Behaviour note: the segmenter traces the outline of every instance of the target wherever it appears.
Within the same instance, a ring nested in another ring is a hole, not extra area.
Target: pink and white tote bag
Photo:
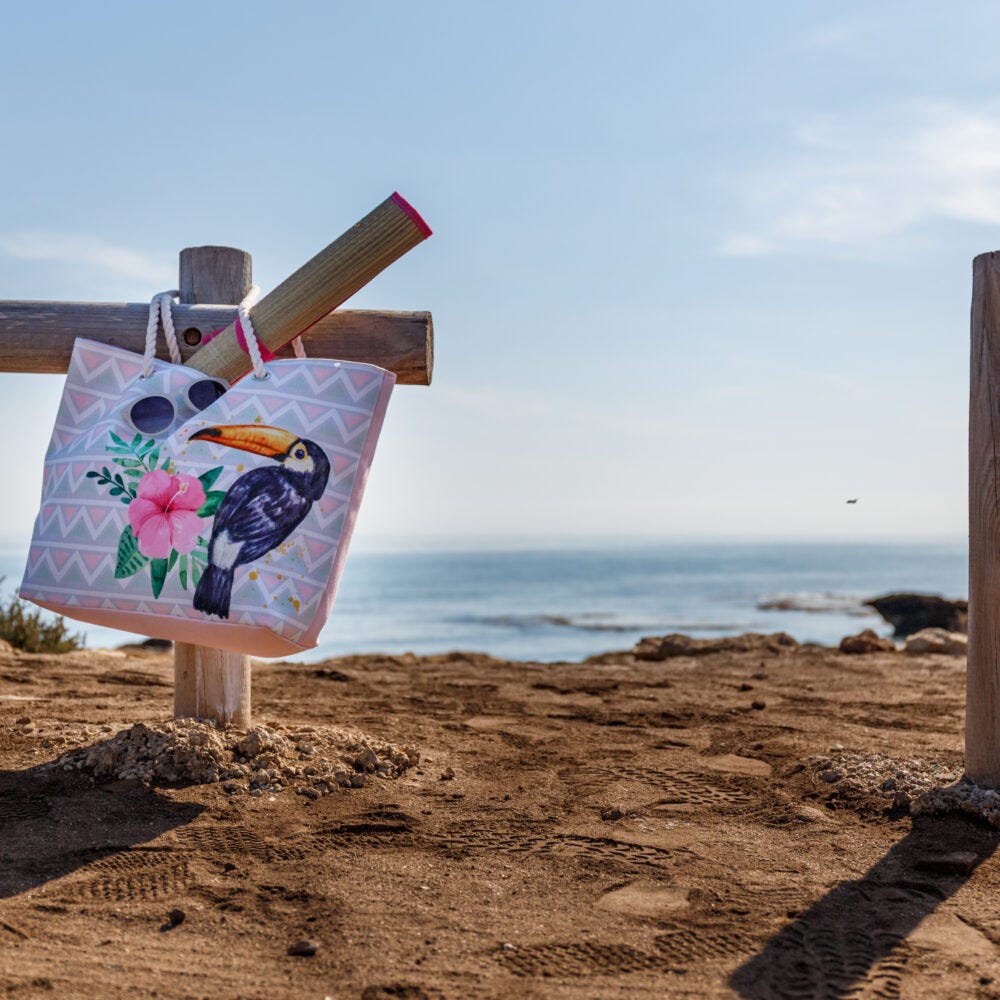
[[[20,595],[45,608],[85,622],[265,657],[286,655],[314,647],[331,608],[395,375],[373,365],[320,359],[261,360],[245,307],[240,322],[256,370],[231,387],[193,368],[155,359],[155,314],[145,356],[92,341],[77,340],[45,462],[42,497]],[[172,353],[179,362],[167,301],[158,300]]]

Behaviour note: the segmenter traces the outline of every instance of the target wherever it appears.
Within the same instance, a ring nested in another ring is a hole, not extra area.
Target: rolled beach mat
[[[275,353],[340,305],[396,260],[431,235],[431,230],[415,209],[398,192],[393,194],[251,307],[250,315],[258,341],[271,353]],[[193,354],[186,363],[209,375],[233,382],[252,368],[249,357],[240,341],[235,321]]]

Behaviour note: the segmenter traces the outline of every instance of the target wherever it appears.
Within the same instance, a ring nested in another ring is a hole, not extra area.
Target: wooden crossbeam
[[[66,373],[75,337],[94,340],[141,354],[144,346],[149,304],[0,301],[0,372]],[[431,313],[423,311],[338,310],[323,317],[309,329],[306,340],[307,352],[312,356],[375,364],[394,372],[399,384],[430,385],[433,366],[433,329]],[[174,303],[172,314],[185,363],[198,352],[206,335],[230,326],[237,316],[232,305],[194,305]],[[278,356],[293,356],[289,346],[278,352]],[[166,356],[161,343],[161,356]]]

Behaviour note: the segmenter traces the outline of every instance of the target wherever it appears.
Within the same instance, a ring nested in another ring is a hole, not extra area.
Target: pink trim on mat
[[[398,192],[394,192],[390,199],[395,202],[413,221],[425,238],[432,236],[432,231],[428,225],[420,215]]]
[[[235,321],[235,333],[238,344],[243,353],[248,354],[247,346],[244,332],[238,315]],[[259,343],[262,358],[265,362],[274,361],[276,357],[264,344]],[[204,346],[229,327],[223,327],[209,333],[204,336],[200,346]]]

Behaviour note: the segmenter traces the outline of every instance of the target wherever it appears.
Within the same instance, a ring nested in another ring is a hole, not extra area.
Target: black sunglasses
[[[162,395],[152,395],[143,398],[134,403],[129,411],[129,418],[135,429],[144,434],[154,435],[163,431],[173,423],[176,415],[176,409],[171,399]],[[228,387],[222,382],[212,379],[203,379],[191,384],[187,390],[187,399],[191,406],[199,412],[207,408],[225,393]]]

